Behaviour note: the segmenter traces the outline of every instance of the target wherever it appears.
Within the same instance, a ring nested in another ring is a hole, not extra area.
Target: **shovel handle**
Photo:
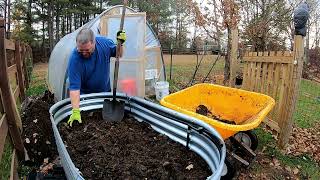
[[[120,48],[121,50],[120,46],[121,46],[119,42],[117,43],[116,54],[116,58],[114,72],[113,89],[113,99],[115,102],[116,98],[117,85],[118,79],[119,64]],[[126,10],[127,2],[127,0],[124,0],[123,2],[123,6],[121,18],[120,25],[120,31],[122,31],[123,30],[125,14]]]

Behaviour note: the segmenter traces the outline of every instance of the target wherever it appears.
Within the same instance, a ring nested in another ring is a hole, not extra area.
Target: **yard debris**
[[[33,136],[34,139],[37,135],[38,137],[38,133],[34,133]]]
[[[292,170],[295,175],[297,175],[299,173],[299,169],[297,168],[295,168]]]
[[[316,127],[310,128],[302,128],[295,126],[293,127],[293,131],[285,153],[289,155],[297,156],[305,154],[309,154],[313,159],[319,163],[320,161],[320,135],[319,133],[320,129],[320,125],[318,124],[314,126]],[[305,161],[307,158],[304,157]]]
[[[274,166],[277,167],[275,168],[280,167],[280,162],[275,158],[273,158],[272,162],[274,163],[269,164]]]
[[[288,170],[286,171],[291,172],[291,167],[289,166],[285,166],[285,170]]]
[[[49,109],[54,103],[53,99],[53,95],[48,91],[41,96],[32,97],[28,97],[23,103],[21,111],[23,112],[21,116],[23,128],[22,136],[25,140],[24,144],[29,156],[31,161],[35,162],[38,166],[42,164],[44,158],[49,158],[49,162],[55,158],[58,154],[55,143],[49,143],[51,142],[55,142],[50,119]]]
[[[45,158],[44,161],[44,163],[48,164],[49,160],[49,158]]]
[[[191,164],[187,166],[186,169],[189,170],[193,169],[194,165],[193,167],[193,164]]]

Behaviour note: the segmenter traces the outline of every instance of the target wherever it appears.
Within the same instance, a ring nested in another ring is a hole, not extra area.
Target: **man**
[[[116,44],[114,44],[112,40],[101,36],[96,37],[91,29],[83,28],[85,29],[80,30],[76,38],[76,43],[77,47],[73,50],[69,60],[68,71],[69,82],[70,84],[69,88],[70,96],[72,107],[72,114],[69,119],[67,123],[71,126],[74,121],[77,121],[82,124],[80,111],[79,107],[80,101],[80,94],[85,94],[103,92],[107,92],[111,91],[110,84],[110,57],[116,57]],[[117,41],[121,44],[119,52],[118,51],[120,58],[122,55],[122,45],[126,39],[126,35],[124,31],[119,31],[117,34]]]

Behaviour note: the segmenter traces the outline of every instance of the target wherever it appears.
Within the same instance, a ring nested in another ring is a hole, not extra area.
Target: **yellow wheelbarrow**
[[[187,115],[194,117],[207,123],[213,127],[218,131],[225,141],[230,140],[232,144],[228,150],[228,154],[238,160],[245,165],[249,165],[249,163],[235,153],[234,149],[242,149],[254,157],[255,157],[254,150],[257,148],[258,142],[257,136],[251,130],[258,127],[272,109],[275,104],[275,99],[263,94],[232,88],[212,84],[202,83],[203,84],[198,84],[175,93],[168,95],[159,102],[164,106]],[[226,162],[227,165],[232,163]]]

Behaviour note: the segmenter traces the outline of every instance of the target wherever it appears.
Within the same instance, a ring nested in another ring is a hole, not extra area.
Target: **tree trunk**
[[[52,13],[53,8],[53,4],[52,0],[50,0],[48,6],[48,29],[49,43],[50,53],[53,49],[54,44],[53,29]]]
[[[56,6],[56,19],[55,17],[56,23],[55,40],[56,44],[59,40],[60,38],[60,9],[61,11],[60,6],[59,4],[56,4],[57,8]]]
[[[65,27],[66,21],[66,15],[62,16],[62,22],[61,26],[62,24],[61,31],[62,37],[65,36],[66,32],[65,34],[66,31],[65,30],[66,25]]]
[[[80,16],[80,21],[79,26],[80,28],[83,24],[83,15],[82,14],[78,15]]]
[[[225,86],[230,78],[230,62],[231,46],[231,30],[229,26],[227,27],[228,35],[227,51],[225,57],[224,77],[224,84]]]
[[[45,47],[45,22],[43,19],[42,24],[42,49],[46,48]],[[41,6],[42,4],[41,9],[41,13],[44,14],[44,5],[42,2]]]
[[[217,43],[220,48],[221,48],[221,43],[220,39],[221,35],[220,28],[218,24],[218,17],[219,17],[217,13],[217,4],[215,0],[214,3],[214,25],[216,29],[217,33]]]
[[[75,14],[73,15],[74,29],[77,29],[77,15]]]
[[[7,22],[7,0],[4,0],[4,22],[5,28],[7,31],[7,26],[6,28]]]
[[[103,0],[100,0],[99,3],[100,14],[101,12],[102,14],[102,4]]]
[[[237,27],[236,27],[231,30],[231,39],[230,43],[231,47],[230,52],[230,69],[229,86],[231,87],[235,87],[236,77],[240,72],[240,67],[237,56],[238,48],[238,31]]]
[[[10,30],[11,24],[11,4],[10,0],[8,0],[8,25],[7,34],[7,38],[10,39],[11,34]]]
[[[69,23],[69,33],[73,32],[72,31],[72,14],[70,14],[68,15]]]

